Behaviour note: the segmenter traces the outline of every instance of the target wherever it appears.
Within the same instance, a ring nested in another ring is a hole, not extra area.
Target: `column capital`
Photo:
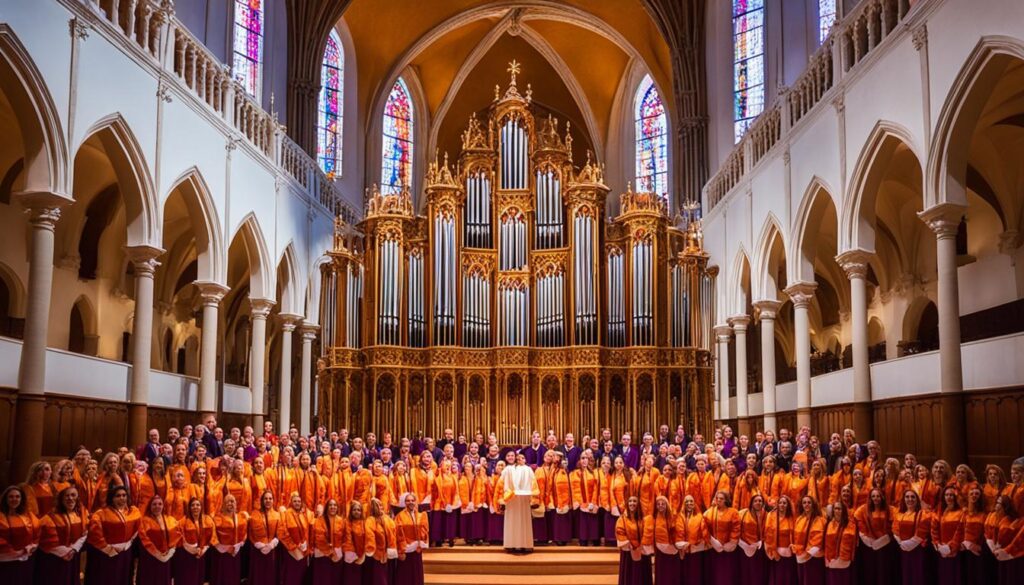
[[[730,326],[726,324],[720,324],[715,326],[713,330],[719,342],[724,343],[728,343],[731,336],[732,330]]]
[[[35,227],[52,231],[60,218],[62,208],[74,203],[74,200],[66,195],[44,191],[23,191],[12,194],[12,199],[17,201],[29,215],[29,222]]]
[[[775,320],[779,310],[783,304],[783,302],[776,300],[769,300],[759,300],[754,302],[753,305],[756,311],[759,320]]]
[[[834,258],[844,271],[849,279],[858,278],[865,278],[870,260],[874,257],[874,254],[865,250],[857,249],[852,249],[838,255]]]
[[[742,314],[733,316],[728,319],[729,325],[737,332],[743,331],[745,332],[751,321],[750,316]]]
[[[303,319],[302,315],[286,313],[280,313],[278,316],[283,331],[288,332],[294,332]]]
[[[918,217],[936,234],[937,239],[954,238],[958,231],[960,223],[966,211],[966,207],[964,206],[952,203],[940,203],[918,213]]]
[[[306,322],[301,325],[299,329],[303,341],[313,341],[319,333],[320,327],[315,324]]]
[[[152,277],[160,263],[155,259],[164,253],[163,249],[154,246],[144,245],[125,247],[125,254],[132,263],[134,267],[136,276],[145,276]]]
[[[789,296],[793,303],[795,308],[806,308],[810,303],[814,296],[817,284],[813,282],[798,282],[786,288],[784,292]]]
[[[198,289],[203,300],[204,305],[218,306],[224,296],[228,293],[230,289],[222,284],[210,281],[195,281],[194,284]]]
[[[266,320],[275,304],[273,300],[260,298],[255,298],[249,297],[251,318],[254,320],[259,319]]]

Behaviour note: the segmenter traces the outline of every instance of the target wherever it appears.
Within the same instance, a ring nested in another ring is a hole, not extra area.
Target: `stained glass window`
[[[234,20],[233,63],[233,75],[244,87],[251,96],[259,96],[261,87],[264,26],[263,0],[234,0],[235,7]]]
[[[764,107],[765,92],[764,77],[764,0],[733,0],[734,79],[734,139],[738,142],[756,117],[761,113]]]
[[[819,44],[825,40],[836,20],[836,0],[818,0],[819,28]]]
[[[319,114],[317,128],[317,156],[321,167],[325,173],[340,174],[342,153],[343,87],[344,57],[340,40],[336,32],[332,31],[326,43],[322,65],[322,85],[319,98]]]
[[[641,81],[635,97],[635,135],[636,157],[636,180],[637,190],[656,193],[666,199],[668,195],[667,178],[667,119],[663,102],[649,75]]]
[[[383,124],[383,151],[382,174],[380,191],[385,194],[400,192],[405,185],[411,187],[414,113],[410,93],[403,79],[399,78],[391,90],[385,106]]]

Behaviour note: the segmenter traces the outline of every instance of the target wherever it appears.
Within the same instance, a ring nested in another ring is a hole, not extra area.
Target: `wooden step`
[[[583,551],[568,551],[564,553],[547,549],[537,549],[530,555],[512,555],[499,551],[473,552],[461,552],[466,549],[455,549],[451,552],[443,551],[425,551],[423,558],[425,572],[429,574],[464,574],[501,575],[513,572],[518,575],[572,575],[576,574],[599,575],[618,574],[619,555],[615,552],[594,552],[583,547]]]
[[[528,575],[524,574],[512,575],[472,574],[425,574],[425,585],[551,585],[553,581],[550,575]],[[609,575],[574,574],[570,575],[558,575],[557,580],[558,585],[616,585],[618,581],[618,573]]]

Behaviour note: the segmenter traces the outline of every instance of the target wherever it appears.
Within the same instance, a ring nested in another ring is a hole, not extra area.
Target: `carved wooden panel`
[[[905,453],[914,453],[921,462],[928,465],[937,458],[940,444],[940,428],[941,404],[936,394],[876,402],[874,406],[874,427],[876,436],[886,457],[895,457],[901,460]]]
[[[840,433],[847,428],[852,428],[853,424],[853,408],[848,404],[844,404],[814,409],[812,416],[812,433],[818,436],[821,443],[827,444],[830,435],[835,432]]]
[[[969,463],[979,474],[987,464],[997,464],[1008,470],[1012,460],[1024,453],[1024,387],[994,391],[969,393],[965,400],[965,416],[967,448]]]
[[[48,457],[69,457],[81,444],[93,449],[112,450],[125,445],[127,429],[127,405],[123,403],[106,402],[48,395],[44,412],[44,428],[42,454]]]

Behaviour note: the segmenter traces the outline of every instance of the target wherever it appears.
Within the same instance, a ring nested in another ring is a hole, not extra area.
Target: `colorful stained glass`
[[[235,0],[233,55],[233,75],[243,86],[250,95],[259,97],[261,87],[264,26],[263,0]]]
[[[322,65],[322,85],[319,98],[319,114],[317,128],[317,156],[321,167],[325,173],[339,175],[341,170],[343,105],[343,85],[344,57],[340,40],[336,32],[332,31],[326,43]]]
[[[414,113],[410,93],[403,79],[399,78],[390,92],[384,111],[383,128],[382,176],[380,189],[381,193],[400,193],[404,185],[411,187]]]
[[[653,192],[668,200],[667,169],[667,118],[662,100],[650,76],[645,76],[640,84],[635,99],[636,190]]]
[[[733,0],[734,79],[734,118],[735,124],[734,139],[738,142],[756,117],[763,111],[765,98],[764,73],[765,66],[764,55],[764,0]]]
[[[836,9],[836,0],[818,0],[819,30],[819,43],[824,42],[836,21],[837,16]]]

